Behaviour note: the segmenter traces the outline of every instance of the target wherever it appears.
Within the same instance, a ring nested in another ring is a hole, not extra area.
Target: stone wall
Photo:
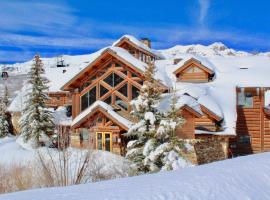
[[[198,140],[194,146],[197,158],[197,162],[198,164],[202,164],[209,163],[214,161],[223,160],[228,158],[228,138],[219,136],[200,136],[196,137]]]

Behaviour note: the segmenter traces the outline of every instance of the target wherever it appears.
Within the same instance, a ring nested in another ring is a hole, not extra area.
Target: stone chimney
[[[150,48],[151,48],[151,40],[147,38],[143,38],[142,37],[141,42]]]
[[[175,58],[174,61],[174,65],[178,64],[182,59],[180,58]]]

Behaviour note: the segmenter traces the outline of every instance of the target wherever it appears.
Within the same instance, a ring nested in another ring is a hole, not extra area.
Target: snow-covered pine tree
[[[155,142],[153,139],[157,129],[157,125],[162,117],[158,110],[157,111],[157,106],[160,101],[161,90],[160,86],[159,81],[154,78],[155,72],[156,70],[154,64],[150,63],[146,69],[144,76],[144,82],[139,95],[137,99],[131,101],[132,109],[131,115],[134,116],[137,122],[134,126],[132,126],[126,135],[134,139],[129,142],[127,146],[127,151],[126,158],[130,160],[134,165],[136,169],[138,174],[148,172],[150,167],[144,164],[145,157],[148,153]]]
[[[170,170],[179,168],[184,166],[188,164],[181,156],[181,151],[184,147],[184,141],[177,138],[175,134],[176,128],[180,127],[184,124],[185,120],[180,116],[179,111],[176,107],[177,99],[175,92],[174,92],[171,99],[171,104],[169,112],[164,113],[163,117],[160,121],[157,131],[155,135],[155,144],[148,153],[144,160],[145,164],[151,166],[150,168],[151,172],[156,172],[162,170]]]
[[[8,135],[9,133],[9,124],[7,119],[6,112],[7,107],[5,106],[4,99],[2,98],[0,98],[0,137],[4,137]]]
[[[40,55],[36,55],[34,59],[34,63],[31,68],[28,79],[28,84],[30,84],[31,88],[25,99],[23,113],[22,111],[22,116],[20,120],[21,134],[25,142],[31,140],[31,144],[34,148],[39,146],[41,142],[45,143],[49,141],[49,137],[53,132],[54,128],[53,117],[51,112],[47,108],[45,102],[49,97],[47,96],[48,88],[49,87],[45,85],[49,82],[43,75],[44,73],[43,64],[39,56]]]

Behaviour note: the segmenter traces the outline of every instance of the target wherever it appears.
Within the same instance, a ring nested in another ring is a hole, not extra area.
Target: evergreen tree
[[[163,170],[170,170],[181,167],[181,165],[186,164],[186,161],[182,158],[181,153],[181,149],[184,149],[185,141],[178,138],[175,134],[176,129],[181,127],[185,121],[181,116],[176,106],[177,101],[177,97],[174,91],[171,100],[171,104],[169,112],[164,113],[163,117],[160,121],[155,137],[155,146],[152,147],[151,151],[148,152],[148,156],[145,159],[145,164],[149,165],[152,172]]]
[[[3,98],[0,98],[0,137],[4,137],[8,135],[9,133],[9,125],[6,114],[6,109],[7,109],[4,102]]]
[[[29,78],[28,82],[31,86],[30,92],[27,95],[25,99],[23,113],[22,111],[22,116],[20,120],[21,134],[23,137],[25,142],[31,140],[33,148],[39,146],[40,142],[45,142],[49,140],[49,136],[53,133],[54,128],[53,117],[51,112],[46,108],[45,101],[48,100],[47,91],[48,93],[48,88],[46,85],[49,81],[43,76],[44,72],[43,65],[39,55],[36,55],[34,59],[34,63],[31,68],[29,75]]]
[[[161,91],[159,81],[154,79],[155,71],[156,70],[154,64],[149,64],[145,72],[144,77],[144,82],[139,95],[137,99],[132,101],[131,104],[133,109],[130,115],[134,116],[138,123],[131,127],[126,135],[135,139],[129,142],[127,146],[127,152],[126,156],[134,165],[138,173],[144,173],[149,171],[149,166],[145,165],[144,162],[145,157],[148,153],[149,150],[155,141],[151,139],[156,135],[157,125],[162,117],[158,110],[157,111],[157,106],[160,100]]]

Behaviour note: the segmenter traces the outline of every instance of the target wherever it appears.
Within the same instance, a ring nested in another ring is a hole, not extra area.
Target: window
[[[184,71],[187,73],[199,73],[203,71],[199,68],[195,66],[191,66],[193,67],[190,67]]]
[[[96,101],[96,87],[93,87],[92,89],[81,97],[81,111],[85,110],[87,108]]]
[[[126,83],[125,85],[121,87],[118,91],[126,97],[128,96],[128,86]]]
[[[105,86],[100,85],[100,97],[101,97],[106,94],[109,90],[104,87]]]
[[[89,139],[89,134],[88,129],[83,128],[81,129],[80,130],[80,141],[88,141]]]
[[[109,97],[108,97],[103,101],[109,105],[112,103],[112,99],[110,95]]]
[[[115,87],[116,86],[124,80],[123,78],[114,73],[111,74],[107,77],[104,79],[104,83],[105,82],[111,86],[111,87]]]
[[[251,139],[249,135],[241,135],[240,137],[239,135],[238,142],[238,143],[243,144],[250,144],[251,143]]]
[[[253,97],[251,93],[246,93],[241,91],[241,92],[238,93],[238,106],[241,106],[245,108],[252,108],[253,106]]]
[[[81,111],[85,110],[88,106],[88,94],[89,96],[88,91],[86,94],[81,97]]]
[[[139,96],[139,94],[140,90],[136,87],[132,85],[132,99],[133,99]]]
[[[128,104],[125,102],[120,98],[116,96],[115,98],[117,98],[115,100],[115,104],[119,106],[121,108],[125,110],[128,110]]]

